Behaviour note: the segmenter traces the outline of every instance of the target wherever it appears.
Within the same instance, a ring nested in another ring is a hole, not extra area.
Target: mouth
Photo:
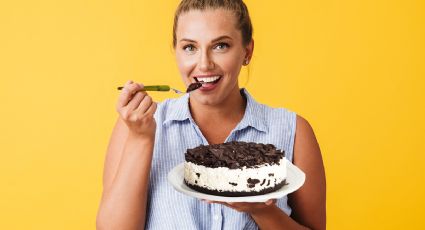
[[[221,80],[222,76],[218,75],[214,75],[216,76],[202,76],[194,77],[195,81],[198,82],[202,83],[203,87],[206,86],[211,86],[216,84]]]

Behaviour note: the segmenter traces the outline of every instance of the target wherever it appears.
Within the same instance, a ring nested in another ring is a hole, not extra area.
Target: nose
[[[210,70],[214,69],[214,62],[210,55],[208,51],[203,51],[200,56],[199,61],[199,69],[202,71],[206,72]]]

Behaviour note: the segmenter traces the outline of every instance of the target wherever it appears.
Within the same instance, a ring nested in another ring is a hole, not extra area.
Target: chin
[[[211,106],[218,105],[222,103],[222,99],[217,95],[216,94],[208,95],[203,95],[198,93],[194,94],[192,98],[198,103],[202,105],[206,105]]]

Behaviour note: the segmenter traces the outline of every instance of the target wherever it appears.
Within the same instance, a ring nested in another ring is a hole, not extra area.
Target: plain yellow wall
[[[254,25],[255,53],[251,66],[248,85],[246,68],[241,72],[241,86],[246,86],[258,101],[277,107],[286,107],[306,117],[313,126],[322,149],[327,176],[328,190],[328,229],[423,229],[425,208],[425,122],[424,97],[425,83],[425,2],[420,0],[296,1],[268,1],[248,0],[248,4]],[[118,93],[115,88],[130,79],[148,84],[169,84],[180,89],[184,88],[175,65],[171,43],[171,34],[173,13],[178,1],[98,1],[77,0],[73,1],[1,1],[0,6],[0,147],[0,229],[94,229],[96,213],[100,197],[104,154],[112,127],[117,115],[114,108]],[[152,93],[157,101],[176,96],[171,93]]]

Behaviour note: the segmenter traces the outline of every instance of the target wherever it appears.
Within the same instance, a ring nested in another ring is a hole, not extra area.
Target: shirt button
[[[218,219],[219,221],[219,216],[218,215],[214,215],[213,218],[213,219],[217,221]]]

